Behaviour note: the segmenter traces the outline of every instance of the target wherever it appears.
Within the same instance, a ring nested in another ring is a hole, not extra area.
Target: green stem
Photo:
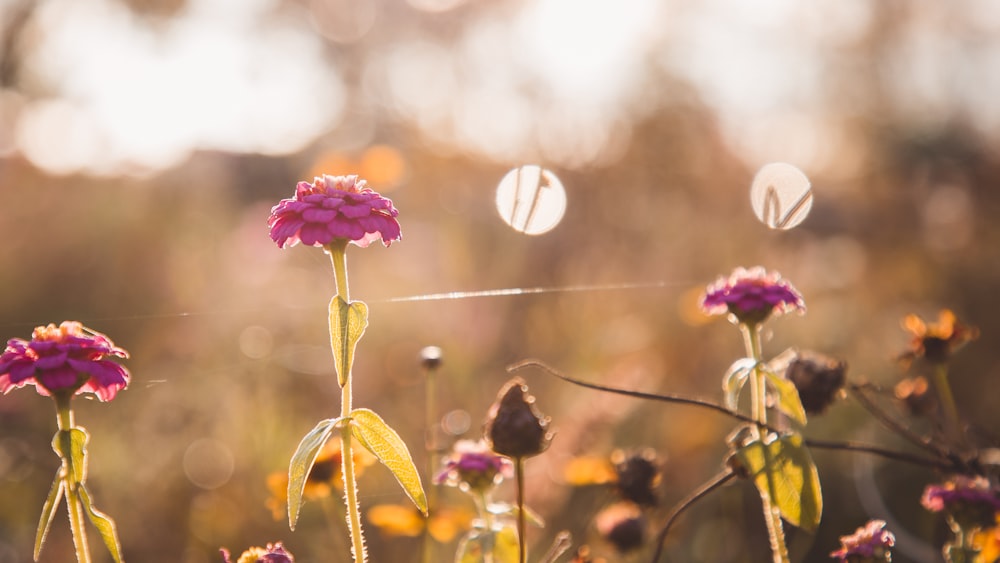
[[[357,486],[353,456],[350,416],[352,412],[352,378],[349,372],[344,378],[345,382],[342,388],[341,405],[341,417],[349,421],[341,427],[341,439],[342,473],[344,482],[345,502],[352,545],[352,550],[355,561],[363,562],[367,560],[357,495]],[[349,242],[345,239],[337,239],[326,246],[334,270],[337,293],[345,302],[350,303],[346,256],[346,249]]]
[[[78,563],[90,563],[91,559],[87,537],[84,525],[83,507],[78,491],[78,484],[73,477],[74,472],[70,465],[72,461],[72,452],[67,440],[60,439],[60,450],[59,454],[62,462],[61,474],[64,484],[65,495],[70,525]],[[57,421],[60,437],[69,436],[69,432],[74,428],[74,418],[71,406],[72,393],[58,393],[54,396],[57,407]]]
[[[427,476],[432,481],[428,493],[428,516],[433,515],[437,509],[438,486],[433,482],[437,464],[438,445],[437,440],[436,402],[435,373],[434,367],[424,367],[426,385],[425,390],[426,397],[425,446],[427,454]],[[432,563],[433,539],[429,532],[429,526],[424,525],[422,542],[423,546],[422,563]]]
[[[324,248],[330,256],[334,270],[337,293],[345,302],[350,303],[348,284],[346,253],[346,249],[349,242],[345,239],[336,239]]]
[[[756,423],[754,431],[762,446],[766,445],[765,440],[767,433],[767,409],[765,375],[761,369],[762,359],[762,350],[760,338],[760,324],[751,325],[740,324],[743,333],[746,352],[755,362],[750,378],[751,388],[751,414]],[[774,563],[789,563],[789,557],[784,535],[780,513],[773,503],[770,492],[775,490],[770,469],[772,463],[770,459],[765,457],[768,479],[768,489],[760,491],[765,521],[769,536]],[[766,447],[762,447],[765,456],[769,454]]]
[[[948,366],[944,362],[935,366],[934,375],[934,383],[943,408],[945,419],[945,430],[949,437],[955,440],[961,445],[962,441],[961,427],[958,412],[948,377]]]
[[[526,521],[524,497],[525,490],[524,479],[524,458],[520,457],[514,459],[517,494],[517,530],[519,546],[519,559],[520,563],[526,563],[527,559],[526,540]]]

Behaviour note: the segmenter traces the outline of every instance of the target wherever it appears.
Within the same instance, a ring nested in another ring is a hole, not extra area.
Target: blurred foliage
[[[849,377],[891,386],[902,376],[893,359],[909,341],[899,322],[910,312],[929,318],[945,306],[983,333],[956,358],[951,373],[957,401],[985,441],[997,446],[1000,415],[988,383],[1000,375],[1000,323],[995,292],[1000,283],[1000,150],[959,96],[915,113],[889,71],[913,33],[955,38],[979,29],[971,16],[934,27],[924,6],[880,2],[861,34],[850,41],[817,41],[827,92],[815,102],[822,116],[838,122],[838,136],[818,139],[826,158],[805,169],[815,188],[812,215],[788,233],[768,230],[752,216],[747,189],[758,162],[723,133],[720,112],[685,78],[660,69],[645,74],[646,106],[626,114],[628,135],[609,145],[603,158],[552,167],[568,190],[569,208],[560,226],[534,239],[509,230],[493,210],[494,186],[508,169],[524,163],[433,140],[414,121],[362,98],[362,67],[377,49],[419,29],[449,41],[488,8],[472,3],[438,14],[385,2],[370,35],[349,44],[323,37],[327,56],[342,63],[353,89],[344,121],[295,153],[271,156],[200,149],[169,170],[138,173],[51,175],[0,141],[0,324],[6,337],[28,337],[35,325],[74,319],[105,333],[131,353],[132,386],[109,405],[77,401],[77,422],[91,432],[90,484],[103,509],[117,519],[126,560],[145,562],[219,562],[218,547],[282,541],[300,562],[331,561],[346,548],[340,507],[307,502],[295,534],[266,507],[268,474],[285,469],[298,439],[318,418],[336,415],[339,401],[324,312],[334,288],[328,259],[317,249],[278,250],[268,238],[265,222],[270,206],[325,166],[364,166],[366,149],[375,145],[394,148],[384,183],[400,214],[404,240],[388,249],[351,254],[352,297],[369,302],[371,324],[355,359],[355,403],[379,411],[410,445],[419,467],[426,466],[420,349],[433,344],[445,351],[438,384],[441,414],[463,409],[473,420],[465,437],[476,437],[509,363],[533,356],[579,378],[628,388],[695,395],[721,402],[720,378],[741,350],[738,332],[723,321],[709,323],[693,309],[698,290],[736,266],[764,265],[791,280],[806,298],[808,315],[775,320],[764,348],[768,358],[795,344],[847,360]],[[528,501],[548,524],[528,537],[540,554],[563,528],[607,558],[614,552],[597,538],[592,519],[609,497],[601,487],[575,488],[561,481],[562,467],[577,455],[607,456],[615,448],[655,447],[663,461],[662,505],[668,507],[719,470],[731,421],[697,409],[605,396],[534,374],[524,374],[557,433],[549,451],[527,464]],[[813,451],[825,492],[824,518],[815,535],[791,534],[790,550],[797,561],[819,561],[869,516],[886,519],[898,540],[894,561],[929,561],[945,534],[940,522],[917,507],[920,491],[935,476],[927,469],[858,456]],[[0,399],[0,563],[28,561],[39,509],[58,461],[48,446],[56,423],[48,400],[23,390]],[[752,485],[727,487],[695,506],[678,522],[667,543],[669,560],[736,562],[765,560],[768,545]],[[5,6],[0,68],[4,92],[29,100],[54,94],[33,79],[30,54],[35,37],[31,1]],[[860,439],[904,450],[908,447],[870,421],[856,405],[844,401],[809,422],[810,437]],[[395,303],[393,297],[514,287],[569,287],[659,281],[655,287]],[[404,500],[388,471],[374,466],[361,477],[362,508]],[[372,561],[409,561],[420,539],[384,538],[367,526]],[[129,0],[128,7],[152,28],[182,12],[184,1]],[[55,523],[42,562],[68,561],[73,553],[68,527]],[[288,0],[274,9],[293,12],[323,3]],[[3,105],[0,123],[13,124],[11,106]],[[351,115],[372,125],[352,130]]]

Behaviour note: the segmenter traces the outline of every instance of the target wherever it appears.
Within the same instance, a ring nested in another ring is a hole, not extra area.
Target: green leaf
[[[783,413],[803,426],[807,424],[807,417],[799,395],[798,390],[792,382],[768,370],[764,370],[766,379],[777,396],[776,407],[779,411]]]
[[[748,470],[762,496],[767,494],[780,512],[782,517],[791,524],[808,531],[814,531],[820,522],[822,511],[822,497],[817,470],[800,435],[792,434],[775,439],[766,445],[759,441],[754,441],[739,449],[736,454]]]
[[[426,516],[428,511],[426,497],[416,468],[405,444],[396,432],[391,428],[375,413],[368,409],[356,409],[350,413],[352,434],[382,463],[389,469],[417,508]]]
[[[290,461],[288,478],[288,513],[290,529],[294,530],[301,508],[303,491],[309,474],[320,450],[325,444],[336,426],[342,419],[338,418],[322,420],[301,440]]]
[[[358,301],[348,303],[338,295],[331,300],[329,308],[329,323],[333,356],[340,386],[344,387],[351,372],[356,345],[363,334],[368,324],[368,308],[364,302]]]
[[[55,510],[61,500],[64,490],[64,482],[62,478],[61,471],[57,473],[49,493],[43,506],[42,512],[37,530],[33,556],[35,561],[37,561],[46,538],[55,514]]]
[[[733,363],[727,371],[723,379],[724,402],[726,407],[733,411],[737,410],[739,395],[742,388],[748,379],[751,372],[756,365],[756,361],[752,358],[741,358]]]
[[[456,563],[518,563],[520,556],[516,530],[508,525],[496,530],[472,530],[460,543],[455,559]]]
[[[98,530],[104,542],[113,558],[116,563],[122,563],[121,545],[117,533],[114,521],[108,516],[95,508],[91,499],[90,494],[85,485],[81,483],[78,490],[81,500],[90,520]]]
[[[53,439],[52,447],[62,460],[67,471],[67,476],[72,484],[80,484],[85,482],[87,469],[86,446],[89,440],[89,435],[83,427],[75,427],[68,430],[58,430]]]

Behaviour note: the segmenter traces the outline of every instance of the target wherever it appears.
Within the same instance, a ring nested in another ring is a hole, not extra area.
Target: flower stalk
[[[58,437],[56,441],[58,445],[57,453],[61,459],[62,466],[60,472],[64,490],[74,546],[78,563],[90,563],[91,557],[84,522],[83,508],[79,498],[78,486],[73,477],[74,473],[85,471],[85,467],[74,469],[72,465],[71,432],[74,428],[74,419],[71,404],[72,393],[59,392],[54,395],[57,407]]]
[[[344,485],[345,503],[354,559],[362,562],[367,560],[357,495],[357,485],[352,447],[352,432],[349,422],[353,407],[352,386],[352,378],[350,371],[340,376],[344,382],[341,389],[341,418],[344,422],[340,428],[342,471]],[[331,258],[337,291],[334,300],[339,298],[350,304],[347,268],[346,249],[349,241],[345,239],[337,239],[324,247]],[[331,333],[332,338],[337,337]]]
[[[747,355],[754,360],[754,366],[750,375],[751,397],[751,415],[756,423],[752,428],[755,437],[764,443],[767,436],[767,408],[765,375],[761,367],[763,363],[759,323],[741,323],[740,327],[743,335]],[[762,488],[760,492],[765,520],[769,536],[774,563],[789,563],[789,557],[779,510],[774,506],[770,494]],[[767,472],[769,483],[768,490],[775,490],[772,472]],[[761,448],[766,456],[767,448]]]

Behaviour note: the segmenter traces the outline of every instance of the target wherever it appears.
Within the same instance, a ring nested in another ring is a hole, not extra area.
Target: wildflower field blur
[[[288,462],[315,421],[339,414],[341,392],[330,347],[328,305],[337,288],[328,257],[317,249],[280,250],[268,234],[271,207],[314,176],[357,174],[399,209],[400,241],[351,254],[351,295],[371,308],[354,363],[354,401],[378,413],[406,443],[437,513],[420,517],[385,466],[359,459],[359,503],[371,562],[450,561],[478,509],[459,455],[482,447],[483,427],[513,364],[533,357],[580,381],[649,393],[675,394],[723,404],[722,377],[744,350],[738,330],[698,306],[708,284],[738,267],[761,265],[793,282],[808,311],[769,319],[761,332],[768,360],[790,347],[815,351],[876,393],[877,402],[916,434],[941,434],[993,456],[985,472],[997,472],[1000,414],[990,381],[1000,381],[1000,116],[996,104],[1000,19],[989,1],[965,0],[948,5],[823,0],[818,3],[640,0],[613,3],[569,1],[373,0],[8,0],[0,6],[0,339],[30,339],[34,328],[74,319],[127,350],[130,379],[109,404],[79,396],[74,413],[90,434],[88,485],[102,511],[115,517],[124,558],[137,563],[220,563],[224,546],[236,561],[246,547],[280,543],[300,563],[351,560],[339,469],[340,449],[323,449],[293,532],[285,513]],[[569,384],[542,370],[517,370],[547,421],[545,450],[523,463],[528,543],[534,562],[567,530],[573,538],[564,562],[584,544],[595,561],[648,561],[656,533],[672,507],[722,469],[733,420],[708,410],[617,395]],[[813,533],[786,528],[791,561],[826,561],[852,531],[868,539],[892,532],[892,562],[938,562],[953,530],[927,502],[958,486],[934,468],[854,451],[811,449],[823,491],[822,521]],[[31,561],[39,513],[60,462],[50,447],[57,423],[50,399],[20,388],[0,397],[0,563]],[[663,561],[755,562],[772,558],[759,495],[751,482],[736,480],[694,503],[669,529]],[[497,212],[497,187],[509,170],[535,164],[557,176],[565,190],[566,211],[554,229],[533,237],[510,227]],[[749,191],[756,171],[771,162],[790,162],[808,176],[813,194],[809,215],[793,229],[772,229],[754,216]],[[858,442],[909,453],[915,446],[874,419],[859,402],[838,395],[809,414],[806,438]],[[922,402],[937,377],[935,353],[944,353],[958,422],[938,429],[931,415],[948,407]],[[58,513],[39,562],[72,562],[75,547],[64,513]],[[489,499],[514,505],[517,486],[502,463],[487,457]],[[622,520],[645,528],[638,550],[621,555],[604,529]],[[653,459],[659,474],[639,470],[643,504],[621,505],[623,467],[648,467]],[[1000,539],[978,539],[996,554]],[[94,561],[112,560],[95,546]]]

